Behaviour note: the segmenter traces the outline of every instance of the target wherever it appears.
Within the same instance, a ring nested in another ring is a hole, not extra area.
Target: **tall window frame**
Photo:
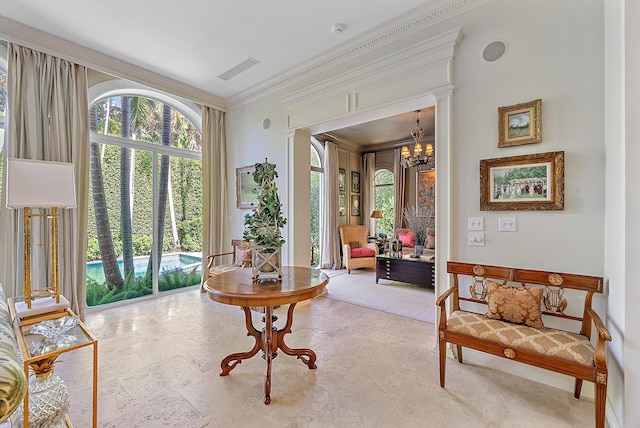
[[[152,248],[156,248],[155,240],[159,233],[157,205],[159,195],[160,161],[166,157],[170,160],[183,159],[202,163],[202,153],[198,151],[162,145],[155,142],[139,141],[124,137],[100,134],[92,130],[90,138],[91,143],[107,146],[130,149],[132,153],[136,151],[150,153],[152,164],[152,198],[153,202],[152,229]],[[148,98],[164,104],[182,115],[182,117],[191,122],[201,137],[202,131],[202,120],[200,107],[196,105],[144,87],[121,81],[111,81],[93,86],[89,90],[90,109],[101,100],[126,96]],[[106,305],[92,306],[87,306],[88,310],[102,309],[106,307],[132,303],[140,299],[154,298],[162,294],[170,293],[171,291],[160,291],[159,281],[158,252],[152,250],[151,254],[152,278],[152,289],[151,293],[135,299],[113,302]],[[199,287],[199,280],[197,284],[193,284],[189,288]],[[93,215],[93,206],[89,207],[90,215]],[[186,288],[179,288],[172,291],[182,291]],[[201,248],[200,243],[200,261],[202,258]],[[202,199],[198,206],[202,209]],[[163,254],[162,248],[159,255]],[[202,265],[199,261],[196,265]]]
[[[324,148],[313,140],[310,142],[310,162],[311,186],[310,193],[311,197],[310,212],[310,229],[311,233],[310,264],[313,267],[317,267],[320,261],[322,238],[324,232],[323,213],[324,188],[323,181],[324,167],[323,160]]]
[[[375,233],[381,232],[386,233],[388,238],[392,238],[394,234],[395,228],[394,220],[395,216],[395,183],[393,171],[387,168],[377,168],[374,174],[374,203],[375,209],[382,212],[383,218],[379,219],[375,219]]]

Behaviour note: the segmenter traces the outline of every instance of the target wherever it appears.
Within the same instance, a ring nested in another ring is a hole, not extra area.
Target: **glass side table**
[[[29,393],[35,394],[32,390],[34,384],[42,384],[41,389],[49,389],[51,385],[45,385],[43,379],[50,383],[57,381],[58,376],[53,374],[53,367],[56,360],[61,354],[90,346],[93,346],[93,397],[92,404],[93,427],[97,428],[97,371],[98,357],[97,340],[82,321],[70,322],[70,328],[56,336],[46,339],[44,335],[31,333],[31,328],[43,322],[48,322],[57,326],[61,322],[70,319],[65,317],[77,317],[70,309],[52,314],[48,314],[20,320],[16,316],[13,302],[8,298],[8,304],[17,338],[23,358],[24,370],[28,378],[31,371],[29,388],[23,403],[23,414],[24,428],[29,428],[29,419],[34,413],[29,414]],[[73,426],[68,416],[64,420],[67,427],[72,428]],[[38,406],[38,412],[42,407],[49,408],[48,403],[44,402],[44,406]]]

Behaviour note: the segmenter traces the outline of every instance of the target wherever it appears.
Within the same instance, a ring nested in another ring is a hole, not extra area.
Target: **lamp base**
[[[18,318],[23,319],[54,312],[61,312],[70,307],[70,302],[62,295],[60,295],[59,303],[56,302],[56,298],[52,296],[50,297],[43,297],[37,298],[31,301],[31,308],[28,308],[25,301],[15,302],[15,313]]]

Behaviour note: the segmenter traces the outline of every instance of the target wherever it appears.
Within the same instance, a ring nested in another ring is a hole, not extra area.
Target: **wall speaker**
[[[506,52],[506,44],[501,41],[494,41],[485,47],[482,54],[484,60],[488,62],[493,62],[498,60],[504,56]]]

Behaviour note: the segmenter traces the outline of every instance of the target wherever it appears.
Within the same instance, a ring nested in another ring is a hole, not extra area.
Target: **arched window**
[[[91,145],[90,150],[90,183],[87,268],[87,306],[95,306],[200,284],[202,253],[202,196],[201,133],[197,125],[180,111],[164,96],[163,100],[149,96],[149,90],[142,96],[132,91],[98,99],[90,108]]]
[[[376,219],[375,224],[376,232],[382,232],[387,234],[390,240],[394,235],[395,198],[394,176],[393,172],[387,169],[381,169],[375,172],[374,181],[375,203],[375,209],[382,212],[383,218]]]
[[[310,225],[311,235],[311,266],[318,266],[320,258],[321,246],[320,248],[321,241],[320,237],[322,232],[322,223],[321,219],[323,194],[323,168],[320,153],[317,147],[312,142],[311,147],[310,163],[311,165],[311,186],[310,184],[311,204],[310,215],[311,221]]]

